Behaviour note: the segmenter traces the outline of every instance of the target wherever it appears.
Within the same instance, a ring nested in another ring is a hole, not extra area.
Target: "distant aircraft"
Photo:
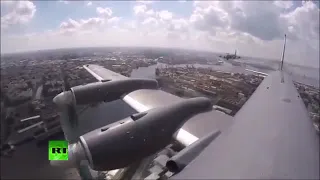
[[[285,43],[280,67],[278,71],[268,74],[250,98],[234,117],[212,110],[212,105],[208,98],[199,98],[183,99],[165,92],[158,89],[157,82],[153,80],[128,78],[97,65],[87,65],[83,67],[100,82],[75,87],[56,96],[53,101],[61,108],[62,116],[61,123],[67,140],[71,138],[72,134],[71,128],[75,122],[71,121],[68,115],[68,106],[76,104],[87,104],[100,101],[109,102],[120,98],[138,112],[127,118],[109,125],[102,127],[80,136],[79,140],[69,145],[69,161],[51,161],[52,165],[68,167],[75,166],[85,160],[93,170],[111,170],[125,167],[140,159],[144,158],[159,151],[169,144],[173,139],[184,145],[184,149],[167,161],[166,167],[175,174],[170,179],[319,179],[319,138],[308,115],[306,108],[290,77],[283,70]]]

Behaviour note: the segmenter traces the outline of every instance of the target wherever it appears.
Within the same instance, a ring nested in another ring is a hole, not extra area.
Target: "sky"
[[[79,47],[124,46],[167,47],[203,50],[217,52],[230,53],[237,49],[238,55],[280,60],[283,46],[284,33],[287,35],[286,60],[291,63],[319,68],[319,1],[313,1],[217,1],[133,1],[68,1],[64,0],[52,1],[13,1],[1,0],[1,53],[8,53],[35,50]]]

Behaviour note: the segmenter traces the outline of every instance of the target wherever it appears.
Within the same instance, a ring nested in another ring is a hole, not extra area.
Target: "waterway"
[[[317,87],[319,88],[319,69],[314,68],[300,67],[292,65],[287,65],[289,66],[285,66],[285,71],[291,74],[293,80],[301,83]],[[226,61],[221,65],[209,65],[195,64],[191,64],[195,67],[211,68],[211,69],[219,71],[237,73],[253,74],[253,72],[246,71],[245,69],[248,69],[261,72],[268,74],[274,71],[274,70],[259,68],[253,66],[247,65],[239,66],[235,66],[230,63]],[[158,63],[158,64],[147,67],[143,67],[136,69],[132,70],[131,77],[140,78],[150,78],[154,79],[155,77],[155,69],[157,68],[166,67],[167,65],[162,63]],[[181,64],[179,65],[173,65],[173,67],[184,67],[187,65],[192,65],[190,64]],[[274,69],[274,64],[273,67],[269,67]]]
[[[12,158],[5,158],[1,157],[1,177],[5,179],[21,179],[25,178],[30,179],[46,179],[50,178],[55,179],[62,179],[71,178],[77,176],[75,170],[67,170],[51,167],[47,158],[47,144],[41,147],[37,147],[34,142],[31,142],[17,147],[17,151],[14,153]],[[122,101],[118,100],[110,103],[102,103],[95,107],[90,107],[79,116],[79,122],[78,127],[74,128],[74,133],[80,135],[100,127],[122,119],[135,112],[134,110]],[[244,67],[234,66],[226,61],[222,66],[212,65],[206,65],[194,64],[195,67],[208,67],[218,71],[245,73],[251,74],[249,72],[244,70],[247,68],[265,73],[269,73],[272,71],[248,66]],[[316,76],[313,76],[315,70],[309,69],[305,69],[293,68],[294,72],[296,72],[293,79],[306,84],[313,84],[319,88],[319,81]],[[131,77],[142,78],[148,78],[155,79],[155,69],[158,67],[165,67],[165,64],[158,63],[157,65],[139,68],[132,71]],[[186,64],[182,65],[174,65],[177,66],[186,66]],[[302,76],[306,74],[306,78]]]
[[[185,67],[188,65],[192,65],[197,68],[199,67],[206,68],[210,68],[214,70],[226,72],[241,73],[252,74],[251,72],[247,71],[246,72],[244,67],[237,66],[233,66],[232,64],[226,62],[222,65],[212,65],[192,64],[184,64],[174,65],[170,65],[170,67]],[[147,67],[143,67],[136,69],[133,70],[131,74],[131,77],[140,78],[150,78],[154,79],[155,77],[155,70],[158,66],[158,68],[163,68],[169,65],[161,63],[158,63],[158,64]],[[268,73],[271,71],[261,70],[261,72]],[[257,70],[257,68],[253,68],[253,67],[250,69]]]

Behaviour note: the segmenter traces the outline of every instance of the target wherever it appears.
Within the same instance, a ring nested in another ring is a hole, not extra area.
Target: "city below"
[[[63,91],[75,86],[96,82],[95,78],[82,67],[86,64],[97,64],[128,77],[152,78],[157,80],[161,89],[172,94],[185,98],[204,96],[210,98],[214,105],[214,109],[223,113],[234,116],[251,96],[262,81],[265,76],[255,71],[260,71],[267,74],[276,69],[275,65],[269,66],[265,64],[254,63],[235,53],[230,55],[183,50],[139,48],[82,48],[80,49],[66,49],[42,51],[26,53],[2,55],[1,60],[1,158],[14,159],[18,149],[26,144],[35,142],[41,149],[41,145],[57,136],[62,135],[62,131],[58,110],[52,100],[55,96]],[[319,87],[302,81],[295,80],[296,87],[304,103],[315,128],[319,131]],[[87,106],[79,106],[76,110],[79,117],[89,108]],[[298,79],[313,79],[315,78],[300,74]],[[95,108],[97,104],[92,104],[90,108]],[[249,72],[245,69],[254,69]]]

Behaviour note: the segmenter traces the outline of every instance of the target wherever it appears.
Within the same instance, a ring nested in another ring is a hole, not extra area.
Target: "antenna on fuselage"
[[[286,35],[285,33],[284,41],[284,45],[282,55],[280,69],[281,72],[283,68],[284,58],[285,53],[286,39]]]

